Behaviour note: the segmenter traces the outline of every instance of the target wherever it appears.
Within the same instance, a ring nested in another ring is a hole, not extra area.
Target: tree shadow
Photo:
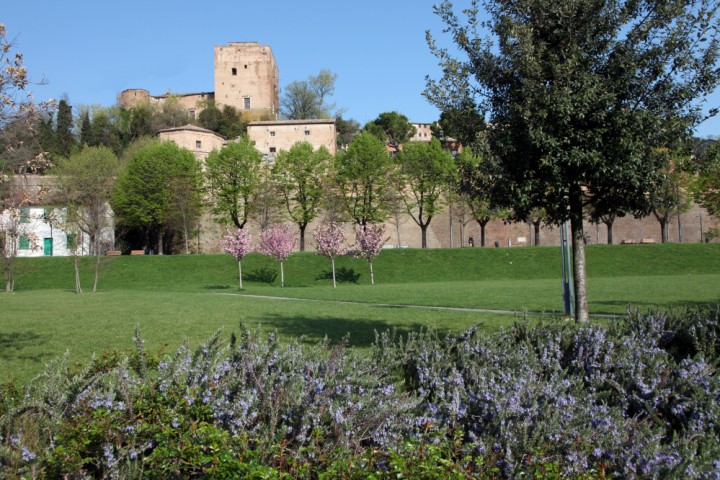
[[[246,274],[243,274],[243,279],[247,281],[262,283],[273,284],[277,277],[278,273],[276,269],[268,267],[260,267],[253,270]]]
[[[232,288],[228,285],[205,285],[203,288],[210,290],[226,290]]]
[[[5,361],[14,360],[22,360],[38,362],[50,356],[48,353],[33,353],[35,354],[22,353],[25,349],[37,346],[42,340],[42,336],[32,332],[13,332],[11,333],[0,333],[0,359]]]
[[[353,268],[348,269],[347,267],[336,268],[336,281],[342,283],[353,283],[357,284],[361,276],[361,274],[355,272]],[[332,280],[332,270],[327,270],[316,276],[316,280]]]
[[[395,323],[381,320],[371,321],[333,316],[312,316],[275,314],[263,319],[263,325],[274,328],[281,336],[298,339],[303,344],[314,345],[327,338],[331,343],[337,343],[347,336],[351,347],[367,348],[375,342],[375,332],[393,331],[404,338],[411,332],[421,330],[428,327],[419,323],[411,323],[400,326]]]

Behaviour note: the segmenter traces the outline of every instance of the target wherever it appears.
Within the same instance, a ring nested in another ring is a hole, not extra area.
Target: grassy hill
[[[244,289],[239,291],[237,264],[230,255],[103,257],[98,293],[74,294],[74,275],[71,258],[18,259],[15,294],[0,294],[0,381],[11,376],[23,382],[40,372],[46,362],[66,352],[79,362],[94,354],[130,348],[136,326],[140,328],[149,350],[171,352],[184,341],[196,346],[218,330],[236,331],[240,322],[250,328],[277,332],[281,339],[302,338],[301,342],[314,343],[327,338],[335,342],[348,335],[351,347],[365,349],[374,341],[375,331],[394,329],[401,334],[425,328],[457,333],[479,323],[483,331],[492,332],[517,320],[525,312],[542,312],[555,316],[561,311],[560,254],[558,247],[526,247],[522,248],[402,249],[383,251],[375,263],[376,285],[370,285],[368,263],[348,257],[337,259],[338,287],[333,290],[329,260],[311,253],[293,254],[285,265],[286,288],[280,288],[278,263],[255,253],[243,260]],[[720,299],[720,244],[663,245],[588,246],[590,314],[623,314],[627,307],[666,309],[717,305]],[[86,292],[92,288],[93,258],[83,259],[82,281]]]
[[[374,263],[377,284],[394,284],[509,280],[560,279],[560,253],[558,247],[524,247],[520,248],[406,249],[385,249]],[[103,257],[100,290],[130,290],[195,291],[217,288],[231,288],[237,285],[237,264],[230,255],[179,255],[171,256]],[[587,247],[588,277],[592,279],[637,276],[720,274],[720,244],[664,244],[660,245],[593,245]],[[16,287],[18,291],[45,289],[71,289],[74,285],[72,259],[66,257],[18,258]],[[286,287],[309,287],[330,284],[330,262],[326,258],[308,252],[293,254],[285,264]],[[243,280],[246,288],[279,285],[278,263],[257,253],[243,259]],[[337,274],[341,283],[369,285],[369,270],[366,262],[350,257],[336,259]],[[84,284],[91,285],[94,259],[84,257],[82,271]]]

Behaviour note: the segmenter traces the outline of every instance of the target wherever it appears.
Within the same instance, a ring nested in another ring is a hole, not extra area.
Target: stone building
[[[181,147],[192,152],[202,164],[212,150],[221,149],[227,142],[223,136],[212,131],[193,125],[186,125],[181,127],[171,128],[158,131],[157,136],[160,140],[167,141],[172,141]]]
[[[247,127],[247,133],[250,139],[255,142],[255,147],[270,160],[281,150],[288,150],[296,143],[305,141],[311,144],[315,150],[322,146],[326,147],[333,156],[337,152],[336,141],[336,126],[335,119],[317,119],[313,120],[283,120],[250,122]]]
[[[169,88],[164,95],[152,95],[146,89],[126,89],[118,95],[118,104],[127,109],[140,102],[162,103],[171,97],[177,99],[182,106],[186,108],[191,118],[196,118],[208,100],[214,100],[218,106],[226,105],[234,107],[248,120],[270,120],[277,119],[279,106],[279,72],[271,47],[254,42],[231,42],[227,45],[214,47],[215,62],[214,67],[215,92],[183,93],[171,93]]]

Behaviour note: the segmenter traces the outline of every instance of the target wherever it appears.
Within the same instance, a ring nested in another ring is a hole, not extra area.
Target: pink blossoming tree
[[[374,285],[373,261],[379,254],[385,242],[384,238],[385,228],[383,224],[370,223],[359,227],[356,231],[356,241],[355,245],[357,250],[355,254],[356,258],[362,258],[369,262],[370,272],[371,284]]]
[[[316,243],[316,253],[331,259],[332,268],[333,286],[336,289],[336,279],[334,258],[347,253],[347,246],[344,245],[345,237],[342,227],[335,222],[331,222],[328,226],[321,226],[314,230],[312,234]]]
[[[260,235],[260,243],[258,248],[258,252],[272,257],[280,262],[281,278],[281,286],[284,287],[284,274],[283,263],[289,256],[295,247],[296,241],[295,237],[290,231],[290,226],[286,224],[281,225],[275,225],[266,230],[263,230]]]
[[[242,279],[242,273],[241,262],[244,257],[251,252],[251,235],[242,229],[238,229],[234,232],[229,232],[224,237],[221,243],[223,251],[230,254],[238,261],[239,277],[239,286],[241,290],[243,288]]]

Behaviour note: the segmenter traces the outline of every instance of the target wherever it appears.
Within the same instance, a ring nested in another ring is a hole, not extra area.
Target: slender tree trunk
[[[80,256],[76,252],[73,258],[74,267],[75,273],[75,283],[76,293],[82,293],[81,283],[80,276]]]
[[[427,248],[427,232],[428,224],[420,225],[421,229],[421,247],[423,248]]]
[[[610,221],[608,222],[604,222],[606,226],[607,230],[607,244],[612,246],[613,242],[613,230],[612,232],[613,227],[613,223],[614,222]]]
[[[299,251],[304,253],[305,249],[305,232],[307,225],[307,223],[300,223],[298,224],[299,228],[300,238],[299,247]]]
[[[535,221],[537,222],[532,222],[534,227],[534,245],[539,247],[541,243],[540,238],[540,221]]]
[[[668,223],[665,219],[660,221],[661,229],[661,243],[667,243],[668,239]]]
[[[242,272],[241,261],[238,261],[239,275],[239,286],[241,290],[243,288],[242,277]]]
[[[284,273],[283,262],[280,262],[281,278],[281,287],[284,287]]]
[[[369,261],[370,271],[371,285],[374,285],[374,280],[373,263]]]
[[[97,252],[97,246],[96,249],[96,257],[95,268],[94,277],[93,288],[92,292],[95,293],[97,289],[98,280],[99,278],[100,262],[101,258],[99,252]]]
[[[585,323],[589,321],[589,315],[586,276],[585,248],[583,224],[582,194],[578,188],[571,190],[570,198],[570,211],[571,229],[573,252],[573,267],[576,322]]]
[[[333,283],[333,287],[336,288],[336,282],[335,265],[334,258],[331,258],[332,270]]]

